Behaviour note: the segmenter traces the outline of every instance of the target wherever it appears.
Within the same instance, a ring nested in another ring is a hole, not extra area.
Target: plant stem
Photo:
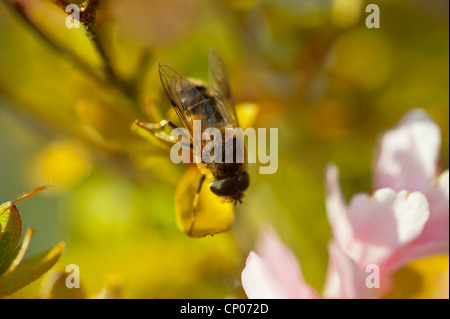
[[[130,91],[128,83],[124,81],[117,75],[112,66],[111,61],[101,41],[98,31],[97,26],[94,19],[93,23],[87,24],[83,24],[84,29],[86,35],[99,55],[101,59],[102,63],[103,71],[107,79],[122,91],[126,95],[130,97],[129,91]]]
[[[66,47],[56,42],[45,34],[45,33],[33,20],[26,11],[26,10],[23,4],[14,0],[0,0],[4,2],[6,6],[11,8],[29,28],[33,30],[36,35],[54,50],[63,56],[72,63],[80,70],[100,84],[105,85],[111,85],[121,92],[137,104],[137,90],[134,88],[133,83],[129,83],[120,78],[115,72],[108,56],[101,42],[98,32],[95,20],[95,16],[88,21],[82,22],[85,32],[87,36],[100,56],[103,66],[103,77],[92,67],[85,61]]]
[[[27,26],[33,30],[36,35],[48,45],[56,51],[62,55],[71,62],[78,68],[98,82],[104,82],[94,69],[82,59],[67,48],[61,45],[54,41],[45,34],[29,16],[22,4],[14,1],[8,0],[1,0],[15,12]]]

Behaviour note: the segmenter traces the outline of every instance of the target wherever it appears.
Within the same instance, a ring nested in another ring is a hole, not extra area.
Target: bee
[[[199,193],[205,180],[212,180],[209,185],[210,190],[216,195],[228,202],[241,203],[245,191],[249,185],[249,176],[247,172],[246,153],[245,146],[233,135],[231,144],[226,141],[226,134],[224,134],[226,128],[238,128],[239,124],[227,72],[223,60],[212,48],[209,55],[209,86],[201,81],[185,78],[170,65],[160,61],[159,68],[160,79],[166,95],[184,128],[189,132],[191,144],[191,150],[195,148],[193,144],[193,120],[200,120],[202,132],[208,128],[217,128],[222,134],[221,146],[222,150],[222,161],[214,161],[207,163],[202,160],[197,165],[202,174],[199,181],[194,202],[194,213],[196,208]],[[161,134],[165,127],[178,128],[175,124],[168,120],[164,120],[158,124],[140,124],[144,128],[153,132],[155,136],[174,142],[170,137]],[[225,162],[225,154],[229,149],[232,144],[233,156],[233,162],[229,163]],[[241,163],[236,160],[238,149],[244,149],[244,159]],[[202,140],[200,147],[202,152],[206,143]]]

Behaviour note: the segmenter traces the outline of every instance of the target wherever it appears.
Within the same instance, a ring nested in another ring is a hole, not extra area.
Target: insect
[[[217,53],[211,48],[209,58],[209,72],[210,86],[198,80],[186,79],[171,66],[164,62],[160,62],[159,67],[160,78],[164,91],[182,124],[190,133],[191,149],[194,149],[193,140],[193,120],[200,120],[202,131],[208,128],[217,128],[224,134],[225,128],[235,128],[239,125],[227,72],[223,61]],[[236,137],[232,137],[233,163],[226,163],[223,157],[221,162],[215,161],[206,164],[203,160],[197,165],[202,174],[199,181],[194,202],[194,217],[200,191],[205,180],[213,180],[209,185],[210,190],[215,194],[228,202],[241,203],[245,191],[249,185],[249,176],[247,172],[246,153],[242,163],[236,161],[236,154],[240,142]],[[175,142],[163,132],[166,127],[177,128],[175,124],[168,120],[164,120],[157,124],[137,124],[152,132],[156,136],[170,142]],[[226,151],[226,136],[222,134],[221,146],[223,150],[222,154],[225,155]],[[200,146],[202,150],[206,144],[202,141]],[[244,152],[247,153],[243,145]]]

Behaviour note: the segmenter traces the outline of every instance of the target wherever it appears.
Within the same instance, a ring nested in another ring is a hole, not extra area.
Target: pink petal
[[[449,254],[449,172],[447,169],[439,178],[436,185],[429,188],[426,194],[430,207],[430,217],[419,237],[411,243],[403,248],[387,262],[386,267],[389,267],[393,271],[398,269],[415,260],[440,254]]]
[[[254,252],[252,250],[247,258],[246,265],[241,275],[242,285],[249,299],[280,299],[285,298],[285,293],[282,286],[281,288],[276,281],[271,275],[263,259]]]
[[[364,194],[358,194],[353,197],[347,209],[339,185],[337,167],[329,166],[326,173],[326,184],[327,192],[326,197],[327,211],[334,239],[344,253],[354,260],[362,270],[369,264],[381,264],[389,259],[399,250],[419,237],[430,214],[427,200],[424,195],[418,192],[410,193],[403,191],[397,192],[387,188],[378,190],[371,196]]]
[[[441,251],[448,254],[449,228],[449,172],[447,169],[437,180],[436,184],[429,187],[425,194],[428,200],[430,207],[430,219],[426,225],[422,234],[419,239],[420,242],[427,243],[446,242],[447,251]]]
[[[279,298],[288,299],[292,298],[309,299],[318,298],[317,293],[309,286],[305,282],[301,273],[300,265],[291,250],[283,244],[273,230],[265,230],[260,237],[258,248],[259,254],[251,252],[247,260],[245,268],[242,273],[242,285],[248,297],[252,299],[257,298],[263,298],[274,299]]]
[[[349,256],[353,258],[361,268],[369,264],[380,264],[386,260],[400,248],[416,239],[421,233],[425,224],[429,217],[429,210],[427,201],[424,195],[418,192],[408,193],[405,191],[397,192],[386,188],[376,191],[371,198],[365,194],[357,194],[352,198],[349,209],[349,219],[355,234],[355,238],[347,247],[343,247]]]
[[[328,164],[325,171],[326,202],[326,206],[327,216],[332,229],[333,235],[336,241],[342,245],[346,246],[353,240],[354,236],[352,227],[349,222],[348,215],[348,208],[342,193],[339,181],[339,172],[337,167],[333,164]]]
[[[329,245],[329,264],[323,294],[325,298],[334,299],[364,299],[375,298],[377,294],[377,288],[367,288],[366,283],[367,277],[371,274],[358,267],[358,265],[343,252],[336,243],[332,242]]]
[[[380,139],[374,167],[375,179],[375,189],[388,187],[398,191],[405,189],[409,191],[425,191],[435,177],[441,142],[440,132],[440,128],[428,114],[422,110],[414,110],[407,113],[399,122],[396,126],[385,133]]]

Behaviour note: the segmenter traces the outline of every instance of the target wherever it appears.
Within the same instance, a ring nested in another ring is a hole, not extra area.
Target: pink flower
[[[263,231],[257,243],[257,249],[258,253],[251,251],[247,259],[246,266],[242,273],[242,285],[248,297],[254,299],[291,299],[295,298],[306,299],[314,299],[319,297],[314,289],[307,285],[301,272],[300,266],[291,250],[281,242],[274,230],[271,228]]]
[[[383,289],[378,294],[382,294],[389,289],[389,279],[392,272],[391,263],[393,258],[400,250],[405,248],[420,236],[430,215],[427,199],[422,193],[418,192],[409,193],[405,191],[397,192],[388,188],[379,189],[371,197],[367,194],[357,194],[352,197],[349,205],[345,202],[339,185],[337,168],[331,164],[326,171],[326,184],[327,188],[326,197],[327,214],[332,230],[333,237],[331,246],[337,245],[341,251],[353,261],[362,272],[368,265],[375,264],[380,268],[380,285]],[[328,271],[324,294],[328,298],[342,298],[341,289],[345,282],[337,282],[332,264]]]
[[[375,264],[380,268],[381,285],[377,295],[381,296],[390,289],[390,277],[396,270],[417,259],[443,253],[448,254],[449,232],[449,203],[448,170],[436,179],[436,172],[440,143],[440,134],[439,127],[424,111],[415,110],[406,114],[394,128],[383,134],[379,142],[375,163],[375,191],[373,195],[359,194],[352,197],[349,206],[345,203],[339,185],[337,168],[330,165],[326,171],[326,184],[327,192],[326,201],[328,218],[332,228],[333,239],[343,252],[349,257],[362,269],[371,264]],[[324,294],[328,297],[338,297],[342,295],[340,291],[345,283],[338,283],[333,272],[333,267],[329,267]]]
[[[416,109],[406,114],[397,126],[385,133],[380,140],[375,163],[375,192],[371,195],[361,193],[353,196],[348,205],[345,201],[339,184],[338,169],[333,165],[328,165],[325,176],[327,214],[332,230],[332,238],[329,244],[329,265],[323,293],[326,298],[369,298],[380,297],[390,289],[390,279],[392,274],[401,267],[416,259],[437,254],[448,253],[449,231],[449,174],[447,170],[437,178],[436,172],[440,143],[440,134],[438,126],[425,112]],[[307,285],[301,273],[300,267],[293,254],[278,238],[273,231],[265,231],[260,238],[257,253],[251,251],[242,275],[242,284],[249,298],[318,298],[314,289]],[[371,285],[368,281],[373,268],[377,271],[376,285]]]
[[[247,295],[251,299],[318,299],[319,297],[315,289],[308,285],[304,280],[299,263],[290,249],[286,245],[282,243],[278,236],[272,228],[263,231],[259,237],[257,248],[258,253],[251,251],[247,259],[246,265],[242,273],[242,285]],[[367,273],[359,268],[354,261],[344,254],[337,245],[330,244],[330,263],[332,271],[332,277],[330,283],[334,289],[339,289],[337,298],[372,298],[376,295],[374,289],[367,289],[366,284]],[[340,282],[345,282],[345,285],[341,285]]]
[[[324,298],[351,299],[371,299],[375,298],[377,294],[377,290],[373,288],[369,288],[366,283],[368,279],[369,273],[362,269],[349,257],[343,252],[337,244],[331,241],[328,248],[329,254],[329,261],[326,284],[323,292]]]
[[[329,266],[323,295],[327,298],[374,298],[381,295],[388,290],[390,273],[388,263],[398,250],[410,243],[420,235],[429,216],[428,204],[424,195],[418,192],[408,194],[406,191],[396,192],[390,189],[380,189],[371,197],[366,194],[356,194],[348,207],[344,200],[337,179],[337,167],[329,166],[327,173],[327,205],[329,220],[332,226],[333,237],[329,245]],[[299,264],[290,249],[282,243],[273,230],[266,230],[260,236],[257,246],[258,253],[251,251],[242,274],[242,285],[249,298],[318,298],[317,294],[304,280]],[[368,287],[366,283],[369,273],[365,269],[374,263],[380,270],[380,290]]]
[[[412,260],[438,254],[449,254],[449,171],[447,170],[438,176],[437,172],[441,140],[440,128],[428,114],[421,110],[414,110],[409,112],[399,121],[398,125],[384,134],[380,139],[374,165],[374,185],[375,189],[387,187],[397,190],[420,191],[426,196],[430,209],[430,217],[422,233],[409,245],[400,251],[391,262],[393,268],[399,268]]]

